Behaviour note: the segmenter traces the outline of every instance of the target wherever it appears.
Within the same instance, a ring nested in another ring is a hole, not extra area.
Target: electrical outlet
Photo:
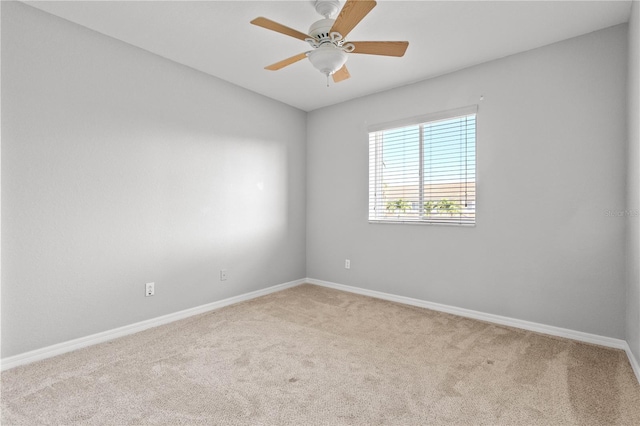
[[[153,296],[155,292],[155,283],[151,282],[153,283],[146,283],[145,290],[145,295],[146,297]]]
[[[350,269],[350,261],[349,259],[345,259],[345,269]]]
[[[224,270],[220,270],[220,281],[226,281],[227,279],[227,270],[223,269]]]

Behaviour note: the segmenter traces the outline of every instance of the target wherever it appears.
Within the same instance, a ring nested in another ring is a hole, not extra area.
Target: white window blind
[[[476,190],[476,106],[440,113],[400,123],[378,126],[369,132],[369,222],[419,223],[475,225]]]

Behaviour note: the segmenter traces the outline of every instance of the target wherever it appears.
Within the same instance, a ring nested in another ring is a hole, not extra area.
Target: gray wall
[[[628,165],[627,208],[632,212],[640,211],[640,55],[640,5],[639,1],[633,1],[629,25],[628,110],[628,124],[629,142]],[[627,272],[626,339],[637,361],[640,362],[640,237],[639,223],[640,218],[636,216],[630,216],[626,219],[628,224],[627,253]]]
[[[305,113],[19,3],[2,2],[2,358],[266,287],[305,277]],[[157,295],[144,298],[144,283],[154,281]],[[224,284],[218,280],[221,267],[229,270],[229,279]]]
[[[626,100],[627,48],[627,26],[621,25],[404,87],[311,112],[307,124],[307,275],[313,278],[617,338],[625,337],[625,278],[624,267],[625,217],[611,217],[605,213],[625,210]],[[479,103],[477,148],[478,178],[477,227],[371,224],[367,223],[368,125]],[[344,269],[344,258],[351,258],[351,270]]]

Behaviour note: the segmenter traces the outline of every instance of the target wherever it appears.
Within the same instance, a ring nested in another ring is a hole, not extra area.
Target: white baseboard
[[[306,278],[308,283],[350,292],[372,297],[448,313],[460,316],[512,327],[579,341],[624,350],[629,354],[630,352],[627,342],[623,340],[537,323],[456,307],[402,296],[329,282],[310,278]],[[640,380],[636,367],[636,363],[635,371]]]
[[[13,356],[0,360],[0,372],[22,365],[34,362],[82,348],[118,338],[182,319],[262,296],[296,286],[306,282],[304,278],[244,294],[158,317],[125,326],[42,348]]]
[[[632,368],[637,378],[639,383],[640,383],[640,364],[638,360],[634,355],[627,343],[625,346],[625,351],[626,353]]]

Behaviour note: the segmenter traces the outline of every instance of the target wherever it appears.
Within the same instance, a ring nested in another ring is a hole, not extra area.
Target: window
[[[370,128],[369,139],[369,222],[375,222],[475,225],[476,187],[476,107],[474,106],[395,123]]]

